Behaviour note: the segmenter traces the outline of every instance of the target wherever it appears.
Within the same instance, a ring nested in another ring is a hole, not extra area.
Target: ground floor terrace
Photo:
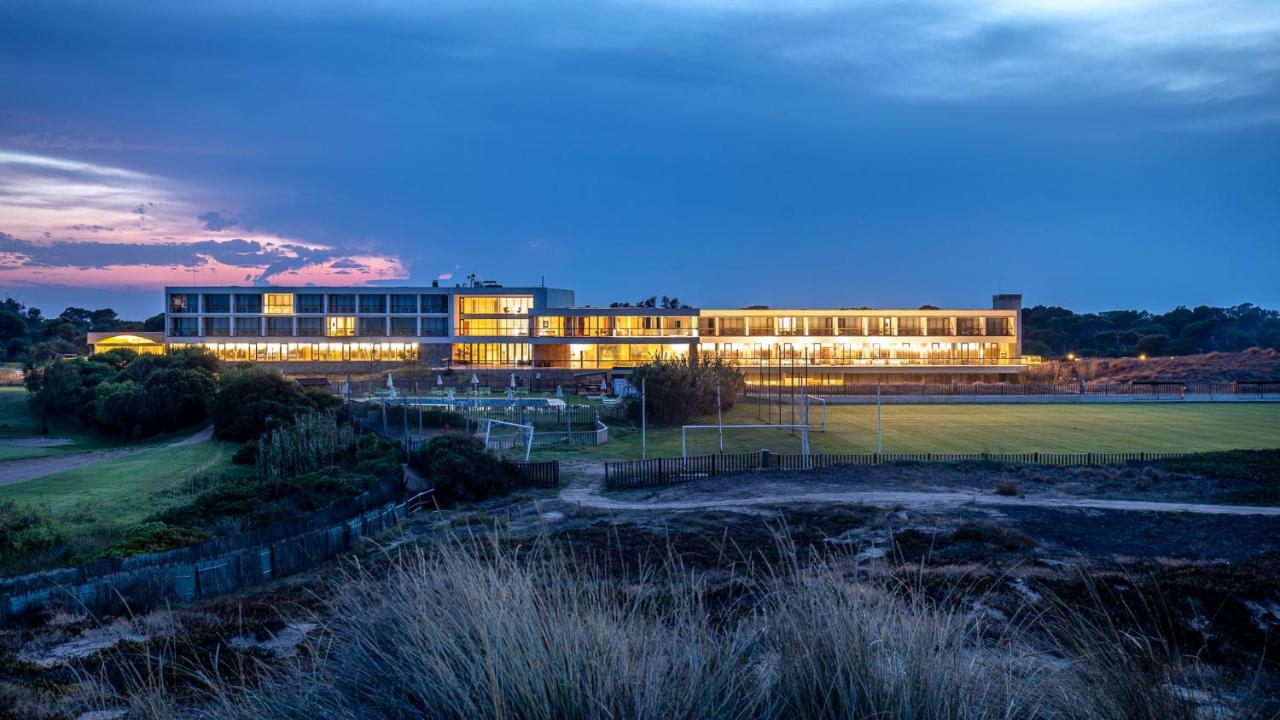
[[[164,348],[203,347],[224,361],[328,363],[333,362],[420,362],[436,367],[546,368],[551,369],[594,370],[624,369],[656,360],[679,360],[695,355],[705,358],[718,358],[748,370],[775,366],[880,371],[884,369],[963,371],[967,368],[1016,372],[1037,359],[1018,356],[1014,345],[1007,343],[965,342],[867,342],[721,342],[696,344],[685,342],[454,342],[367,341],[363,340],[306,342],[267,339],[251,341],[166,342]],[[95,348],[116,347],[101,342]],[[160,345],[148,345],[145,349],[157,350]]]

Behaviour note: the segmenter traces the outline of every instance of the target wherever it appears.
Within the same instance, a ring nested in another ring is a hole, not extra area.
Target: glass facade
[[[326,318],[326,336],[337,337],[354,336],[356,328],[356,318],[349,316],[330,316]]]
[[[262,294],[236,294],[234,297],[234,312],[239,313],[260,313],[263,311],[262,298]]]
[[[394,294],[390,296],[390,312],[397,314],[411,314],[417,312],[418,304],[418,299],[416,295],[402,294]]]
[[[257,317],[236,317],[234,320],[234,332],[236,336],[259,336],[262,334],[261,325],[261,319]]]
[[[213,294],[205,294],[203,299],[204,305],[204,312],[209,313],[230,313],[231,309],[231,305],[230,294],[222,293],[215,293]]]
[[[207,288],[210,293],[169,287],[165,292],[166,334],[180,343],[207,338],[225,357],[240,359],[356,359],[416,357],[421,343],[432,342],[431,362],[459,365],[599,369],[628,367],[660,357],[684,357],[695,347],[706,357],[719,357],[744,366],[805,363],[834,367],[935,365],[940,366],[1021,364],[1017,308],[1003,305],[994,310],[771,310],[767,308],[702,312],[655,308],[550,308],[537,304],[549,302],[539,289],[507,289],[491,295],[444,289],[394,289],[316,288],[306,292]]]
[[[263,296],[264,302],[264,313],[269,314],[279,315],[288,314],[292,314],[295,312],[294,295],[290,293],[268,293]]]
[[[421,296],[421,312],[426,313],[434,313],[441,314],[449,312],[448,305],[448,296],[444,294],[425,294]]]
[[[168,312],[172,314],[178,314],[195,313],[199,312],[199,295],[192,293],[174,293],[169,295]]]
[[[267,327],[266,334],[271,337],[293,336],[293,317],[268,317],[266,320]]]

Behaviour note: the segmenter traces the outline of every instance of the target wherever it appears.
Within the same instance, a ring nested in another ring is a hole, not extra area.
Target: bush
[[[320,509],[337,501],[353,497],[384,483],[401,479],[403,474],[399,459],[399,444],[373,435],[363,435],[336,464],[294,476],[263,478],[255,475],[227,477],[186,505],[164,511],[151,518],[171,526],[199,527],[217,532],[259,527]]]
[[[212,412],[215,436],[220,439],[242,442],[255,440],[270,428],[280,423],[289,423],[298,415],[314,412],[317,408],[316,402],[295,383],[272,370],[253,366],[229,371],[223,375],[221,385],[214,398]]]
[[[660,360],[635,367],[629,380],[637,390],[644,384],[647,421],[659,425],[683,424],[694,418],[716,412],[717,387],[719,388],[720,408],[726,410],[732,408],[738,398],[745,390],[745,381],[742,372],[718,359],[699,361],[686,360]],[[633,398],[628,407],[628,415],[638,421],[641,416],[639,396]]]
[[[57,546],[63,542],[63,538],[50,518],[34,508],[11,501],[0,501],[0,567],[7,566],[33,555],[37,555]]]
[[[233,464],[250,465],[255,465],[257,456],[258,446],[258,442],[247,442],[235,451],[232,458]]]
[[[213,538],[212,534],[200,528],[170,526],[162,522],[152,521],[136,526],[129,531],[125,540],[84,557],[83,561],[105,558],[122,558],[136,555],[161,552],[197,544]]]
[[[522,477],[513,465],[490,454],[480,441],[459,433],[448,433],[434,437],[410,457],[409,465],[422,475],[434,490],[433,497],[438,505],[446,507],[458,502],[473,502],[506,494],[522,484]]]

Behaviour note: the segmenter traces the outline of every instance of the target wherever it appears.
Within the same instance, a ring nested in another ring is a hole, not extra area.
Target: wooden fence
[[[698,478],[755,471],[819,469],[844,464],[866,465],[896,462],[984,462],[1057,465],[1063,466],[1117,464],[1131,462],[1148,462],[1188,455],[1180,452],[1098,452],[954,453],[910,452],[888,453],[843,453],[781,454],[764,450],[756,452],[605,462],[605,488],[610,489],[624,489],[659,486],[684,482]]]
[[[0,623],[43,605],[98,612],[127,608],[132,612],[173,602],[186,602],[248,587],[305,570],[358,544],[359,540],[399,524],[406,517],[402,481],[386,483],[355,498],[338,502],[303,517],[169,551],[119,558],[105,558],[74,567],[0,579]]]
[[[550,489],[559,486],[559,461],[552,460],[539,462],[511,462],[530,485],[536,488]]]

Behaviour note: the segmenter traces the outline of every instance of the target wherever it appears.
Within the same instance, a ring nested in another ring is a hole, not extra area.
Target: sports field
[[[1280,404],[1262,403],[1145,404],[887,405],[882,407],[883,451],[911,452],[1158,451],[1194,451],[1280,447]],[[810,442],[813,452],[847,452],[874,451],[876,443],[876,408],[872,405],[830,405],[826,432],[817,432],[821,409],[812,407]],[[799,437],[781,429],[725,431],[724,451],[739,452],[768,448],[776,452],[799,452]],[[545,457],[640,457],[640,430],[620,426],[611,428],[611,441],[605,446],[569,451],[538,453]],[[681,454],[680,428],[649,429],[648,438],[649,457],[669,457]],[[718,452],[718,436],[713,429],[689,433],[689,454]],[[725,414],[725,425],[763,423],[754,405],[741,404]],[[714,418],[704,418],[699,422],[714,423]]]

